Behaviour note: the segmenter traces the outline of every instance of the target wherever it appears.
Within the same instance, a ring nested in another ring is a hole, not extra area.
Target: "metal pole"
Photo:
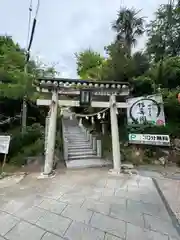
[[[117,111],[116,104],[116,97],[113,95],[111,95],[110,98],[110,108],[111,124],[111,128],[112,142],[113,160],[113,164],[114,170],[119,172],[121,168],[120,148],[119,137],[118,123],[117,118],[116,109]]]

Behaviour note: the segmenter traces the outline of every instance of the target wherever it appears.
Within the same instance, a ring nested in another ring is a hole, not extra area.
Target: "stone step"
[[[77,125],[73,125],[73,126],[68,124],[64,126],[66,130],[67,129],[81,129],[81,127]]]
[[[62,133],[67,134],[71,134],[76,135],[74,134],[81,135],[86,134],[84,132],[80,131],[75,131],[77,132],[71,131],[65,131]]]
[[[78,141],[85,141],[83,140],[88,141],[86,137],[84,136],[80,138],[76,137],[69,136],[65,136],[66,138],[71,140]]]
[[[66,132],[68,131],[64,131],[64,134],[67,134],[72,135],[70,134],[74,135],[78,134],[76,135],[82,135],[84,133],[81,131],[76,131],[78,132],[70,131]]]
[[[63,129],[63,132],[68,133],[72,132],[73,133],[82,133],[86,130],[78,129]]]
[[[67,168],[72,169],[79,169],[88,168],[101,167],[105,167],[109,166],[108,167],[112,166],[112,162],[109,162],[105,160],[100,159],[96,158],[98,159],[94,159],[78,160],[70,161],[66,161],[66,164]]]
[[[86,155],[79,155],[81,156],[77,155],[79,156],[73,156],[75,155],[71,156],[68,155],[68,159],[69,161],[72,160],[76,160],[91,159],[95,159],[100,158],[98,156],[94,154],[95,155],[88,155],[84,154]]]
[[[63,129],[63,132],[71,133],[69,132],[76,133],[81,133],[84,131],[82,129],[76,128],[77,129],[73,128],[69,128],[67,129]]]
[[[90,151],[81,152],[77,151],[79,152],[72,152],[68,151],[68,155],[69,157],[74,156],[78,156],[91,155],[97,155],[95,154],[97,153],[92,150],[88,150]]]
[[[90,152],[90,151],[94,153],[96,152],[92,150],[94,149],[90,148],[92,147],[84,148],[81,147],[81,148],[76,149],[78,148],[74,149],[76,148],[68,148],[68,152],[70,153],[83,152],[83,153]]]
[[[72,144],[76,143],[81,144],[82,143],[86,143],[84,144],[89,143],[90,143],[90,141],[86,139],[78,140],[76,139],[66,138],[69,142],[70,143],[74,143]]]
[[[85,134],[62,134],[67,137],[77,138],[81,138],[86,137]]]
[[[64,133],[65,136],[69,136],[78,137],[84,137],[86,135],[82,133]]]
[[[92,147],[90,145],[88,146],[83,146],[85,147],[79,146],[73,147],[75,146],[71,147],[68,147],[68,151],[88,151],[90,148],[92,151]]]
[[[88,149],[88,148],[92,149],[92,145],[88,142],[87,143],[83,142],[81,144],[77,144],[75,141],[75,143],[69,142],[68,145],[68,149],[76,149],[74,148]]]
[[[76,128],[77,129],[73,128],[67,128],[69,129],[64,129],[63,128],[64,132],[69,132],[67,133],[71,132],[75,133],[78,132],[76,133],[80,132],[78,133],[82,132],[82,129]]]
[[[73,134],[75,135],[71,134],[64,134],[64,136],[74,138],[86,138],[86,135],[84,134]]]
[[[76,136],[84,136],[85,134],[85,133],[78,131],[80,132],[74,132],[68,131],[70,132],[62,132],[66,135],[67,135],[71,136],[69,135]]]
[[[80,145],[74,144],[68,144],[68,149],[88,149],[86,148],[92,149],[92,146],[89,144],[78,144]]]
[[[73,138],[69,136],[70,137],[66,137],[66,139],[68,139],[72,141],[88,141],[85,137],[80,139],[78,138]]]
[[[68,144],[68,146],[71,146],[69,147],[74,146],[79,147],[77,146],[82,146],[82,149],[84,147],[88,147],[92,145],[88,142],[82,141],[84,142],[78,142],[80,143],[76,142],[69,141]]]
[[[71,129],[75,131],[77,130],[81,130],[82,129],[78,126],[72,126],[68,125],[70,126],[67,125],[65,127],[64,125],[64,130],[68,130]]]
[[[72,126],[68,125],[70,126],[67,125],[63,127],[65,128],[63,129],[67,130],[71,129],[76,130],[81,130],[81,127],[77,126],[78,125],[74,126]]]
[[[86,140],[82,141],[73,141],[75,140],[71,141],[73,140],[68,140],[69,145],[82,145],[80,144],[85,145],[90,145],[90,142],[88,141],[84,141]]]
[[[70,145],[71,144],[78,144],[76,145],[85,144],[89,144],[89,141],[85,140],[78,141],[69,139],[67,139]]]

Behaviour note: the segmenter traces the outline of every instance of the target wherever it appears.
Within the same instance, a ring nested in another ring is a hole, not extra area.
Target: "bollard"
[[[97,140],[97,156],[101,158],[102,156],[102,151],[101,140]]]
[[[97,144],[96,137],[92,137],[92,143],[93,151],[96,151],[97,147]]]
[[[86,130],[86,136],[87,140],[90,140],[90,135],[89,130]]]
[[[89,139],[91,146],[92,144],[92,138],[93,138],[91,133],[90,135],[89,133]]]
[[[79,126],[83,127],[81,126],[83,126],[82,123],[82,118],[80,118],[79,121]]]
[[[87,137],[87,133],[85,128],[83,126],[82,131],[85,136],[86,139]]]
[[[80,127],[83,133],[84,131],[85,133],[85,130],[83,125],[80,125]]]
[[[65,161],[68,160],[68,142],[66,138],[64,141],[64,159]]]

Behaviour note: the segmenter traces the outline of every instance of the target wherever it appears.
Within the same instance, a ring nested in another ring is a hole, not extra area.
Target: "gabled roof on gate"
[[[38,88],[39,89],[46,89],[50,90],[57,89],[82,89],[102,91],[102,90],[120,92],[123,90],[130,90],[130,85],[128,82],[106,81],[96,81],[90,80],[74,79],[58,78],[40,77],[42,78],[38,78],[34,83]]]

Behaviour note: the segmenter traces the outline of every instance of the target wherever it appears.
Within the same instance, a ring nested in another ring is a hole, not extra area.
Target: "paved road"
[[[28,176],[20,183],[8,188],[0,189],[0,240],[8,239],[13,240],[73,240],[132,240],[136,239],[141,240],[180,240],[179,236],[151,179],[146,177],[122,175],[118,177],[107,175],[107,169],[89,169],[87,170],[69,171],[60,173],[54,178],[50,179],[38,180],[35,175]]]

